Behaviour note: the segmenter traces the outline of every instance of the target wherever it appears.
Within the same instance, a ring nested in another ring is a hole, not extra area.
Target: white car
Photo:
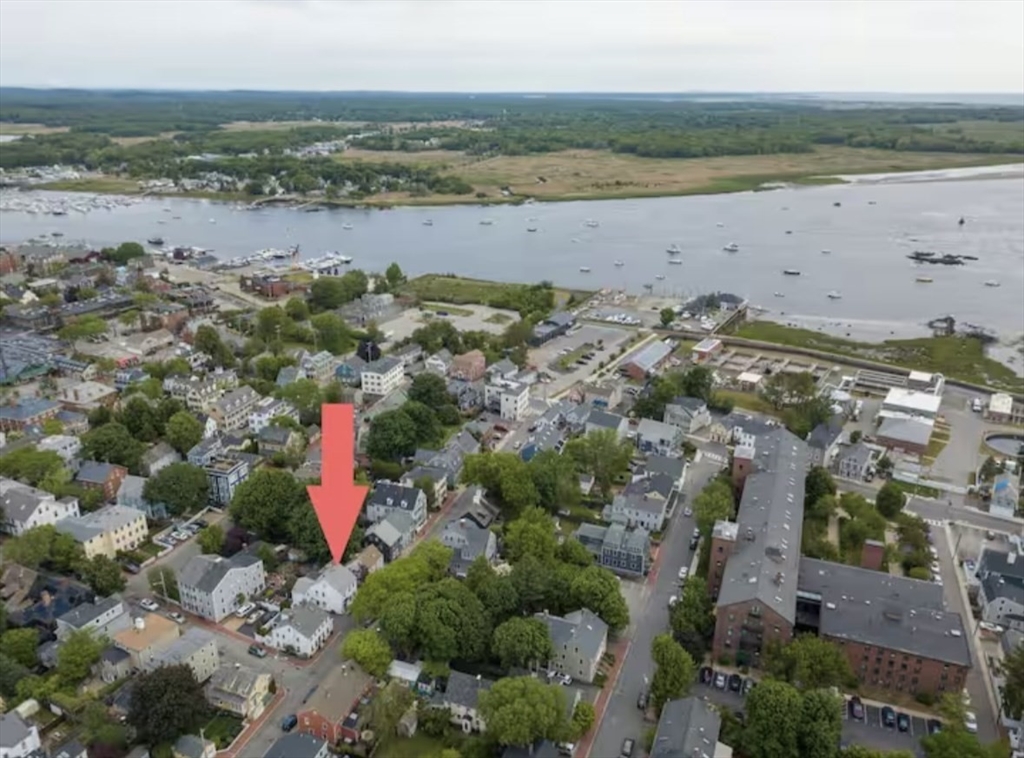
[[[179,612],[172,612],[167,615],[172,619],[172,620],[179,624],[184,624],[186,621],[185,617]]]
[[[966,711],[964,715],[964,724],[967,731],[972,734],[976,734],[978,729],[977,719],[975,713],[971,711]]]
[[[687,517],[691,517],[693,514],[692,508],[690,506],[686,506],[684,510],[684,516]]]
[[[686,580],[688,575],[688,567],[683,566],[679,570],[678,575],[678,579],[681,583]]]
[[[156,602],[149,598],[144,598],[138,604],[144,609],[151,612],[157,611],[159,607]]]
[[[243,619],[247,617],[255,608],[254,604],[250,602],[244,604],[235,611],[235,616]]]
[[[573,682],[572,676],[566,674],[561,676],[560,676],[558,680],[560,685],[567,686],[571,685]]]
[[[672,595],[669,599],[668,603],[668,607],[671,608],[678,602],[678,598],[676,595]]]
[[[188,540],[191,535],[187,533],[180,531],[175,531],[171,533],[171,537],[175,540],[179,542],[184,542]]]

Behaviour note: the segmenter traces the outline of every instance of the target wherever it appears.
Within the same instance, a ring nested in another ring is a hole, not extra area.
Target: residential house
[[[266,397],[259,400],[252,409],[249,416],[248,424],[249,432],[253,434],[258,434],[276,418],[280,417],[289,418],[298,423],[301,418],[298,409],[287,401],[271,397]]]
[[[299,365],[301,372],[306,378],[321,384],[325,383],[331,379],[334,372],[334,356],[329,352],[324,350],[314,354],[306,354],[301,357],[299,361]]]
[[[534,327],[530,340],[532,346],[537,347],[559,336],[565,335],[575,323],[575,318],[569,312],[556,312]]]
[[[619,440],[625,439],[629,429],[628,418],[596,409],[592,409],[587,416],[585,424],[585,433],[589,434],[596,431],[611,430],[615,432]]]
[[[530,435],[520,451],[520,457],[527,463],[540,453],[546,451],[560,452],[565,443],[566,437],[565,431],[555,426],[545,426]]]
[[[295,581],[292,591],[292,605],[297,606],[303,604],[312,605],[329,612],[340,615],[346,612],[356,592],[358,583],[355,574],[346,566],[332,563],[325,566],[316,578],[302,577]]]
[[[619,522],[607,527],[590,524],[581,524],[573,536],[595,556],[599,564],[617,574],[636,577],[645,577],[650,569],[651,559],[651,546],[648,532],[642,527],[630,528]]]
[[[217,752],[215,743],[200,736],[189,734],[183,734],[177,738],[171,747],[171,758],[215,758]]]
[[[711,425],[712,417],[705,401],[699,398],[689,397],[677,397],[670,403],[666,405],[664,413],[664,422],[680,428],[686,434],[693,434]]]
[[[610,410],[618,406],[622,400],[622,383],[613,381],[599,384],[589,384],[584,386],[584,402],[603,410]]]
[[[815,427],[809,434],[806,441],[810,457],[811,465],[823,467],[827,469],[831,468],[839,448],[839,444],[843,433],[843,419],[842,415],[837,415]]]
[[[660,340],[644,346],[625,358],[618,369],[634,380],[643,381],[656,372],[671,355],[673,349],[669,342]]]
[[[64,641],[72,632],[86,630],[93,632],[96,636],[113,637],[116,633],[129,629],[132,623],[127,606],[119,595],[112,596],[80,604],[57,618],[56,633],[58,641]]]
[[[360,386],[361,382],[361,375],[367,364],[363,359],[356,355],[353,355],[340,363],[335,370],[335,378],[341,383],[348,386]]]
[[[867,445],[859,441],[859,442],[840,448],[834,459],[835,473],[839,477],[856,481],[864,480],[872,460],[872,451]]]
[[[248,424],[250,414],[261,398],[250,386],[243,386],[229,392],[214,403],[209,411],[221,430],[230,431],[245,428]]]
[[[426,521],[427,507],[427,501],[425,493],[420,489],[386,481],[379,481],[373,491],[368,495],[365,506],[367,518],[374,523],[379,522],[397,510],[403,511],[409,514],[417,531],[423,527]]]
[[[484,556],[489,563],[493,563],[497,556],[497,537],[489,528],[482,527],[468,517],[453,518],[445,525],[440,538],[442,544],[452,549],[453,553],[449,566],[449,572],[459,578],[465,578],[470,565],[480,556]]]
[[[224,440],[220,435],[215,435],[203,439],[187,452],[186,458],[188,463],[195,466],[205,467],[218,457],[225,451]]]
[[[116,388],[93,381],[86,381],[73,386],[64,388],[58,391],[58,400],[64,409],[87,413],[100,407],[112,407],[116,404],[119,394]]]
[[[529,402],[529,389],[527,385],[513,381],[494,377],[485,387],[485,404],[488,409],[499,414],[503,420],[516,421],[521,420],[525,415]]]
[[[185,665],[190,668],[197,682],[202,683],[209,679],[219,667],[217,639],[213,632],[195,625],[186,629],[183,634],[155,652],[146,668],[150,670],[168,666]]]
[[[406,487],[411,487],[421,486],[427,494],[428,506],[432,504],[436,508],[441,507],[448,493],[448,480],[447,473],[443,468],[426,466],[416,466],[401,477],[400,484]],[[425,484],[429,481],[429,489]]]
[[[733,749],[719,741],[721,719],[717,710],[711,703],[699,697],[692,696],[682,699],[670,700],[663,705],[650,752],[650,758],[731,758]]]
[[[437,375],[444,377],[448,375],[451,368],[453,358],[450,352],[446,349],[441,349],[440,351],[426,358],[425,363],[426,370]]]
[[[208,478],[210,503],[220,506],[225,506],[230,503],[235,491],[239,485],[247,479],[250,473],[250,465],[246,460],[219,454],[204,466]]]
[[[483,353],[479,350],[472,350],[466,353],[458,355],[453,358],[450,373],[452,377],[466,381],[472,382],[480,379],[484,376],[486,369],[486,359]]]
[[[86,558],[92,558],[98,555],[104,555],[112,560],[116,558],[118,552],[133,551],[149,538],[146,516],[143,512],[118,505],[109,505],[93,512],[63,519],[55,524],[56,530],[70,535],[81,544]]]
[[[222,394],[222,390],[216,381],[212,379],[203,379],[196,377],[188,377],[177,375],[165,377],[163,384],[163,390],[173,398],[183,401],[189,410],[195,412],[210,410]]]
[[[365,365],[361,373],[361,385],[364,393],[377,396],[386,396],[400,388],[404,377],[404,366],[399,359],[390,356],[386,356]]]
[[[365,535],[365,542],[375,546],[389,563],[397,559],[414,538],[416,531],[412,518],[406,511],[394,510],[383,519],[371,525]]]
[[[15,403],[0,405],[0,431],[23,431],[26,427],[35,426],[41,426],[46,420],[56,417],[61,408],[60,404],[53,401],[41,398],[24,398]]]
[[[637,479],[631,482],[618,494],[614,496],[612,503],[604,508],[603,516],[605,520],[630,526],[639,526],[650,532],[660,532],[664,529],[671,499],[676,486],[676,480],[665,474],[652,474]]]
[[[51,754],[51,758],[88,758],[87,748],[82,743],[76,740],[71,740],[54,748]]]
[[[490,689],[494,685],[494,680],[482,678],[479,674],[475,676],[452,670],[449,674],[443,691],[439,690],[433,694],[430,703],[433,707],[449,709],[451,724],[460,728],[466,734],[485,731],[486,725],[479,711],[479,693]]]
[[[285,387],[297,381],[302,378],[300,369],[296,366],[286,366],[281,368],[280,367],[275,383],[277,387]]]
[[[331,754],[328,743],[309,734],[300,732],[293,732],[284,735],[277,739],[264,755],[263,758],[328,758]]]
[[[395,351],[392,356],[400,360],[404,368],[408,368],[413,365],[422,360],[423,356],[423,348],[414,342]]]
[[[709,432],[710,440],[724,444],[735,444],[736,446],[747,447],[751,446],[758,435],[768,434],[779,427],[775,422],[734,411],[712,422]]]
[[[282,612],[271,623],[271,628],[261,635],[260,630],[256,630],[256,640],[272,648],[304,658],[311,658],[329,640],[334,628],[333,618],[326,612],[313,606],[299,605]]]
[[[638,424],[636,440],[638,449],[644,453],[652,453],[664,456],[670,456],[679,454],[683,445],[683,429],[673,425],[646,418],[642,418]]]
[[[152,446],[142,455],[140,468],[144,476],[152,476],[168,466],[181,461],[181,457],[179,453],[166,442],[161,441]]]
[[[286,454],[300,451],[303,443],[303,438],[301,434],[293,429],[281,426],[271,425],[261,429],[258,438],[260,455]]]
[[[254,720],[260,716],[271,699],[270,688],[272,678],[270,673],[254,670],[244,666],[234,666],[226,664],[214,671],[204,690],[207,701],[215,708],[231,713],[245,720]]]
[[[78,412],[61,409],[54,417],[63,425],[63,430],[66,434],[77,435],[84,434],[89,428],[88,417],[84,414]]]
[[[17,536],[34,527],[55,524],[62,519],[80,516],[78,499],[70,497],[56,498],[51,494],[10,479],[0,477],[0,514],[2,518],[0,525],[5,533]]]
[[[1024,554],[1011,544],[1009,549],[986,547],[982,552],[978,560],[975,576],[980,585],[978,597],[981,607],[983,620],[1004,628],[1024,632]]]
[[[95,674],[105,683],[110,684],[128,677],[132,671],[131,657],[128,652],[114,645],[110,645],[101,652],[99,660],[93,669]]]
[[[144,381],[149,378],[149,374],[143,369],[136,367],[128,367],[116,370],[114,377],[114,386],[118,391],[122,392],[130,386]]]
[[[486,368],[486,375],[489,380],[500,380],[513,381],[519,372],[518,366],[507,358],[504,358]]]
[[[926,453],[934,428],[934,420],[929,418],[915,417],[891,417],[884,418],[875,435],[875,439],[878,444],[894,450],[920,455]]]
[[[155,613],[148,613],[141,617],[134,619],[133,624],[129,629],[116,633],[112,638],[112,644],[129,654],[132,669],[149,670],[152,659],[165,647],[178,638],[180,631],[179,625],[170,619]]]
[[[548,668],[586,683],[592,682],[598,671],[598,667],[606,649],[608,626],[596,614],[585,608],[560,617],[545,613],[534,614],[548,627],[554,650],[553,658],[548,663]]]
[[[366,545],[347,565],[360,582],[372,573],[384,567],[385,563],[383,553],[374,545]]]
[[[133,334],[124,339],[123,343],[128,351],[143,356],[148,356],[158,351],[172,346],[175,342],[175,337],[170,331],[161,328],[151,332],[141,332]]]
[[[83,461],[74,478],[75,483],[87,489],[97,490],[101,492],[105,501],[113,501],[124,479],[128,474],[127,468],[117,465],[103,462],[91,461]]]
[[[483,408],[484,404],[485,392],[482,382],[469,382],[459,379],[449,381],[446,388],[447,392],[453,399],[459,411],[463,413],[474,412]]]
[[[989,502],[989,512],[993,515],[1008,519],[1013,519],[1020,505],[1020,494],[1016,484],[1016,476],[1005,472],[994,479],[991,489],[991,498]]]
[[[449,487],[454,487],[459,484],[464,462],[464,456],[480,452],[480,445],[474,437],[463,429],[449,439],[443,450],[439,451],[418,449],[414,457],[415,463],[430,467],[443,469],[447,472]]]
[[[11,563],[6,566],[0,579],[0,596],[7,611],[10,625],[18,627],[33,627],[42,631],[46,637],[55,632],[57,618],[78,605],[95,600],[95,593],[87,586],[70,578],[50,576],[27,569],[19,565]]]
[[[649,455],[644,463],[642,477],[652,477],[656,475],[665,475],[672,481],[674,490],[681,490],[683,486],[687,469],[687,463],[684,458],[668,457],[657,455]]]
[[[212,555],[197,555],[191,558],[178,575],[178,582],[181,605],[184,610],[215,622],[219,622],[233,612],[249,598],[265,590],[266,582],[263,560],[243,550],[230,558]]]
[[[0,714],[0,758],[44,758],[46,754],[42,749],[42,745],[37,727],[26,722],[16,710]]]
[[[73,469],[77,468],[77,463],[82,447],[80,437],[62,434],[46,436],[36,444],[37,450],[55,452],[61,459],[65,465]]]

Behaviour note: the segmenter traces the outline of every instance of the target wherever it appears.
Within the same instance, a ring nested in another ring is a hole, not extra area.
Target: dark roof
[[[624,418],[621,416],[596,409],[590,411],[590,413],[587,419],[587,423],[600,427],[608,429],[618,430]]]
[[[130,658],[130,654],[120,648],[111,645],[105,648],[102,652],[100,657],[102,661],[106,662],[112,665],[116,665],[122,661]]]
[[[991,548],[986,548],[982,553],[977,566],[976,572],[979,577],[984,577],[990,574],[994,574],[1005,577],[1014,577],[1024,581],[1024,555]]]
[[[721,720],[715,710],[705,701],[696,697],[668,701],[663,707],[649,758],[712,758],[715,753],[715,746],[720,732]]]
[[[109,597],[99,599],[92,603],[84,603],[72,609],[58,618],[58,620],[75,628],[80,629],[109,611],[122,604],[122,599],[118,596],[114,595]],[[125,611],[123,605],[121,611]]]
[[[991,602],[998,598],[1004,598],[1019,605],[1024,605],[1024,580],[1011,576],[1002,576],[990,573],[981,580],[981,587],[986,601]]]
[[[113,464],[103,462],[91,461],[84,461],[75,478],[77,481],[98,484],[104,484],[117,467]]]
[[[422,492],[419,488],[405,486],[391,482],[378,482],[373,490],[368,496],[366,505],[376,505],[387,508],[401,508],[408,511],[412,511],[419,496]]]
[[[842,417],[837,415],[828,420],[816,426],[810,433],[807,439],[808,446],[818,449],[826,450],[840,438],[843,432],[843,424]]]
[[[264,755],[264,758],[314,758],[324,746],[325,742],[308,734],[293,732],[281,736],[269,749]]]
[[[692,414],[706,408],[706,402],[700,398],[694,397],[680,396],[673,399],[670,405],[677,406],[682,409],[687,411]]]
[[[670,477],[676,482],[683,474],[685,466],[685,461],[680,458],[673,458],[657,455],[653,455],[648,457],[644,466],[645,472],[650,475],[664,475]]]
[[[22,421],[50,411],[59,407],[59,403],[54,401],[41,398],[26,398],[21,400],[16,405],[4,405],[0,406],[0,418],[4,418],[12,420]]]
[[[287,444],[293,432],[290,428],[274,425],[268,425],[261,430],[259,436],[260,442],[282,445]]]
[[[86,758],[87,754],[87,750],[81,743],[76,740],[71,740],[55,749],[52,754],[52,758]]]
[[[457,705],[472,709],[477,709],[479,693],[490,689],[495,684],[493,680],[483,678],[479,675],[474,676],[454,671],[450,672],[444,692],[434,693],[433,702],[437,705]]]

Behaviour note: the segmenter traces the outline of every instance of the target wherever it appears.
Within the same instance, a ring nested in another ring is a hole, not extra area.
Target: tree
[[[97,316],[85,315],[71,320],[56,333],[60,339],[70,342],[92,338],[104,334],[108,327],[107,322]]]
[[[605,499],[610,499],[611,489],[617,477],[626,472],[633,453],[633,447],[627,439],[620,440],[613,429],[595,431],[569,442],[564,451],[585,471],[593,476],[596,484]]]
[[[369,721],[378,735],[383,739],[393,739],[397,733],[397,727],[402,717],[415,703],[415,697],[406,683],[400,680],[396,679],[388,683],[373,699],[370,706]]]
[[[235,365],[235,359],[233,351],[225,345],[216,329],[207,323],[197,328],[193,341],[193,348],[210,356],[214,365],[229,368]]]
[[[222,551],[225,541],[225,534],[223,528],[217,524],[213,524],[201,530],[197,536],[197,542],[200,547],[203,554],[218,554]]]
[[[799,751],[803,702],[800,694],[791,684],[766,678],[749,693],[746,700],[746,727],[743,734],[744,753],[752,758],[792,758],[801,755]]]
[[[30,670],[16,661],[8,655],[4,653],[0,653],[0,696],[8,699],[17,697],[18,683],[30,676]]]
[[[556,548],[556,558],[559,562],[585,568],[594,563],[594,555],[580,542],[576,538],[568,537]]]
[[[63,425],[57,418],[52,418],[45,420],[41,426],[41,429],[44,435],[59,435],[63,433]]]
[[[189,666],[182,664],[162,667],[137,675],[134,680],[130,707],[127,720],[148,744],[172,742],[181,735],[188,733],[202,723],[207,711],[202,685],[197,682]]]
[[[902,510],[906,502],[906,495],[895,482],[889,481],[884,484],[876,496],[875,504],[877,509],[887,520],[893,520]]]
[[[658,713],[667,701],[684,697],[688,692],[696,676],[696,665],[688,653],[669,635],[663,634],[655,637],[652,643],[651,654],[656,667],[651,684],[650,696],[653,704]]]
[[[393,653],[387,642],[375,631],[371,629],[351,631],[345,639],[341,650],[343,658],[353,660],[365,671],[371,675],[379,678],[385,675],[393,659]]]
[[[696,497],[693,502],[694,519],[702,534],[706,537],[710,534],[715,523],[720,520],[729,520],[735,515],[735,504],[733,494],[728,484],[716,479],[704,488]]]
[[[515,666],[523,668],[548,662],[553,657],[554,651],[548,627],[540,619],[515,617],[499,625],[493,632],[492,651],[506,669]]]
[[[679,393],[688,397],[696,397],[708,402],[712,400],[713,394],[714,376],[712,370],[705,366],[693,366],[683,374],[677,375],[676,382],[679,388]]]
[[[1012,652],[1005,656],[999,667],[1005,680],[1003,687],[1003,705],[1005,714],[1012,719],[1019,720],[1024,716],[1024,643],[1020,643]]]
[[[552,450],[544,450],[533,457],[527,465],[538,495],[538,501],[541,506],[552,512],[578,504],[581,496],[578,475],[573,460]]]
[[[367,436],[366,451],[373,459],[395,460],[412,455],[415,451],[419,434],[412,419],[400,409],[382,412],[372,420],[370,430]]]
[[[145,250],[141,244],[136,242],[123,242],[115,249],[110,249],[106,250],[106,257],[115,264],[123,266],[133,259],[137,258],[141,258],[145,256]]]
[[[473,661],[482,659],[487,652],[491,629],[488,617],[480,600],[464,585],[456,579],[447,578],[435,583],[422,586],[417,595],[417,621],[419,629],[420,650],[427,660],[448,662],[454,659]]]
[[[156,441],[161,435],[163,431],[163,426],[157,414],[155,407],[146,399],[139,395],[133,395],[124,403],[121,411],[117,416],[118,421],[122,424],[131,436],[137,440],[148,443]]]
[[[64,468],[64,462],[55,451],[41,451],[31,446],[27,446],[5,453],[0,458],[0,474],[23,482],[31,486],[41,487],[44,481],[58,477]]]
[[[39,644],[39,635],[37,629],[29,627],[18,629],[9,629],[0,636],[0,648],[6,656],[16,663],[28,669],[33,669],[38,663],[37,649]]]
[[[828,471],[822,467],[818,466],[814,466],[809,471],[805,478],[805,507],[809,507],[825,496],[834,496],[837,491],[837,487],[833,479]]]
[[[855,444],[859,442],[863,438],[863,434],[861,430],[853,430],[850,435],[850,440],[851,444]]]
[[[311,318],[310,323],[316,335],[317,341],[320,347],[334,355],[338,355],[350,351],[354,346],[354,340],[349,329],[342,318],[334,313],[323,313]]]
[[[801,756],[819,756],[823,758],[833,758],[837,755],[842,729],[844,703],[842,699],[828,690],[820,689],[813,689],[803,693],[799,742]]]
[[[481,586],[475,593],[479,597],[493,626],[498,624],[520,612],[522,599],[516,581],[519,575],[513,576],[504,575],[495,577]],[[535,559],[526,559],[518,565],[513,574],[522,566],[530,564],[539,565]]]
[[[120,566],[116,562],[105,555],[99,554],[82,564],[82,572],[91,589],[97,594],[105,597],[124,590],[126,581]]]
[[[840,754],[841,758],[915,758],[915,754],[911,751],[901,750],[891,751],[872,748],[860,745],[848,745],[841,750]]]
[[[407,393],[408,399],[422,404],[436,410],[443,406],[452,404],[451,398],[448,393],[446,382],[441,376],[428,372],[424,372],[415,376]]]
[[[147,573],[147,581],[152,592],[157,595],[176,602],[181,600],[178,588],[176,575],[173,569],[167,566],[158,566],[149,569]]]
[[[88,432],[82,436],[83,458],[111,463],[123,466],[132,471],[138,470],[141,456],[144,450],[143,444],[135,438],[125,426],[117,422],[111,422]]]
[[[307,304],[303,299],[296,297],[292,297],[286,302],[284,310],[288,317],[297,322],[302,322],[309,319],[309,308]]]
[[[406,277],[397,263],[393,262],[386,268],[385,277],[389,285],[393,288],[397,287],[406,281]]]
[[[699,576],[694,575],[687,579],[679,599],[670,611],[670,625],[677,639],[691,630],[701,637],[709,636],[714,627],[713,604],[708,591],[706,580]]]
[[[839,646],[813,634],[804,634],[785,644],[771,643],[766,647],[763,669],[777,678],[792,684],[803,690],[824,689],[835,686],[842,687],[853,678],[848,659]]]
[[[764,382],[762,393],[765,399],[776,409],[781,409],[804,404],[815,398],[817,389],[814,377],[810,372],[777,372],[770,377]]]
[[[383,610],[393,597],[402,592],[413,593],[425,584],[438,581],[446,575],[452,552],[436,540],[430,540],[419,545],[409,554],[370,574],[358,590],[350,608],[351,615],[358,621],[379,618]]]
[[[179,462],[168,465],[149,478],[143,488],[143,496],[152,503],[163,503],[167,508],[169,513],[175,516],[202,508],[207,504],[209,495],[209,481],[205,471],[197,466],[184,462]]]
[[[667,307],[662,309],[659,314],[661,325],[666,328],[672,324],[676,317],[675,310],[672,308]]]
[[[569,728],[568,735],[571,741],[577,742],[590,731],[596,720],[596,712],[594,706],[589,702],[585,700],[581,700],[575,706]]]
[[[501,745],[529,746],[541,739],[558,740],[566,728],[565,697],[560,687],[548,685],[533,677],[511,677],[498,680],[489,690],[481,691],[479,695],[479,709],[490,735]]]
[[[289,472],[278,469],[259,469],[237,487],[230,505],[230,513],[235,523],[258,534],[261,538],[274,543],[286,541],[291,533],[291,522],[299,505],[309,501],[305,489]]]
[[[463,482],[479,484],[500,501],[506,519],[512,519],[526,509],[536,505],[539,497],[528,466],[518,455],[505,453],[484,453],[465,456],[462,476]]]
[[[402,592],[393,596],[383,610],[379,620],[378,627],[382,636],[403,656],[412,656],[415,652],[419,643],[420,635],[420,629],[418,623],[418,607],[416,595],[412,592]]]
[[[520,517],[507,524],[504,546],[505,555],[513,564],[528,554],[546,562],[554,557],[557,545],[553,520],[547,512],[540,508],[527,508]]]
[[[60,573],[69,573],[76,570],[84,557],[82,549],[72,536],[58,531],[50,524],[29,529],[18,536],[10,539],[4,545],[5,559],[31,569],[44,565]]]
[[[614,633],[623,629],[629,624],[629,611],[621,592],[618,578],[608,570],[598,566],[591,566],[582,570],[571,583],[571,595],[573,603],[580,607],[589,609],[598,615]]]
[[[59,682],[65,687],[75,687],[87,677],[92,666],[99,660],[100,654],[104,646],[103,642],[87,629],[72,631],[58,649],[56,671]]]
[[[164,436],[167,442],[180,453],[185,454],[203,439],[204,427],[194,415],[184,411],[180,411],[171,416],[165,425]]]

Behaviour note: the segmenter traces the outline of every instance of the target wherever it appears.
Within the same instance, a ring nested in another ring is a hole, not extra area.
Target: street
[[[618,755],[624,738],[632,738],[640,745],[645,730],[651,726],[643,720],[643,714],[637,707],[637,699],[641,690],[646,688],[654,671],[650,653],[653,638],[669,630],[668,599],[679,592],[677,577],[679,568],[692,562],[694,555],[688,544],[695,524],[692,517],[683,516],[683,507],[678,507],[665,533],[655,566],[645,585],[646,605],[640,612],[631,607],[631,625],[623,634],[632,640],[616,681],[608,682],[613,689],[589,751],[589,756],[600,758]],[[720,470],[721,464],[709,461],[691,464],[683,490],[688,504]]]

